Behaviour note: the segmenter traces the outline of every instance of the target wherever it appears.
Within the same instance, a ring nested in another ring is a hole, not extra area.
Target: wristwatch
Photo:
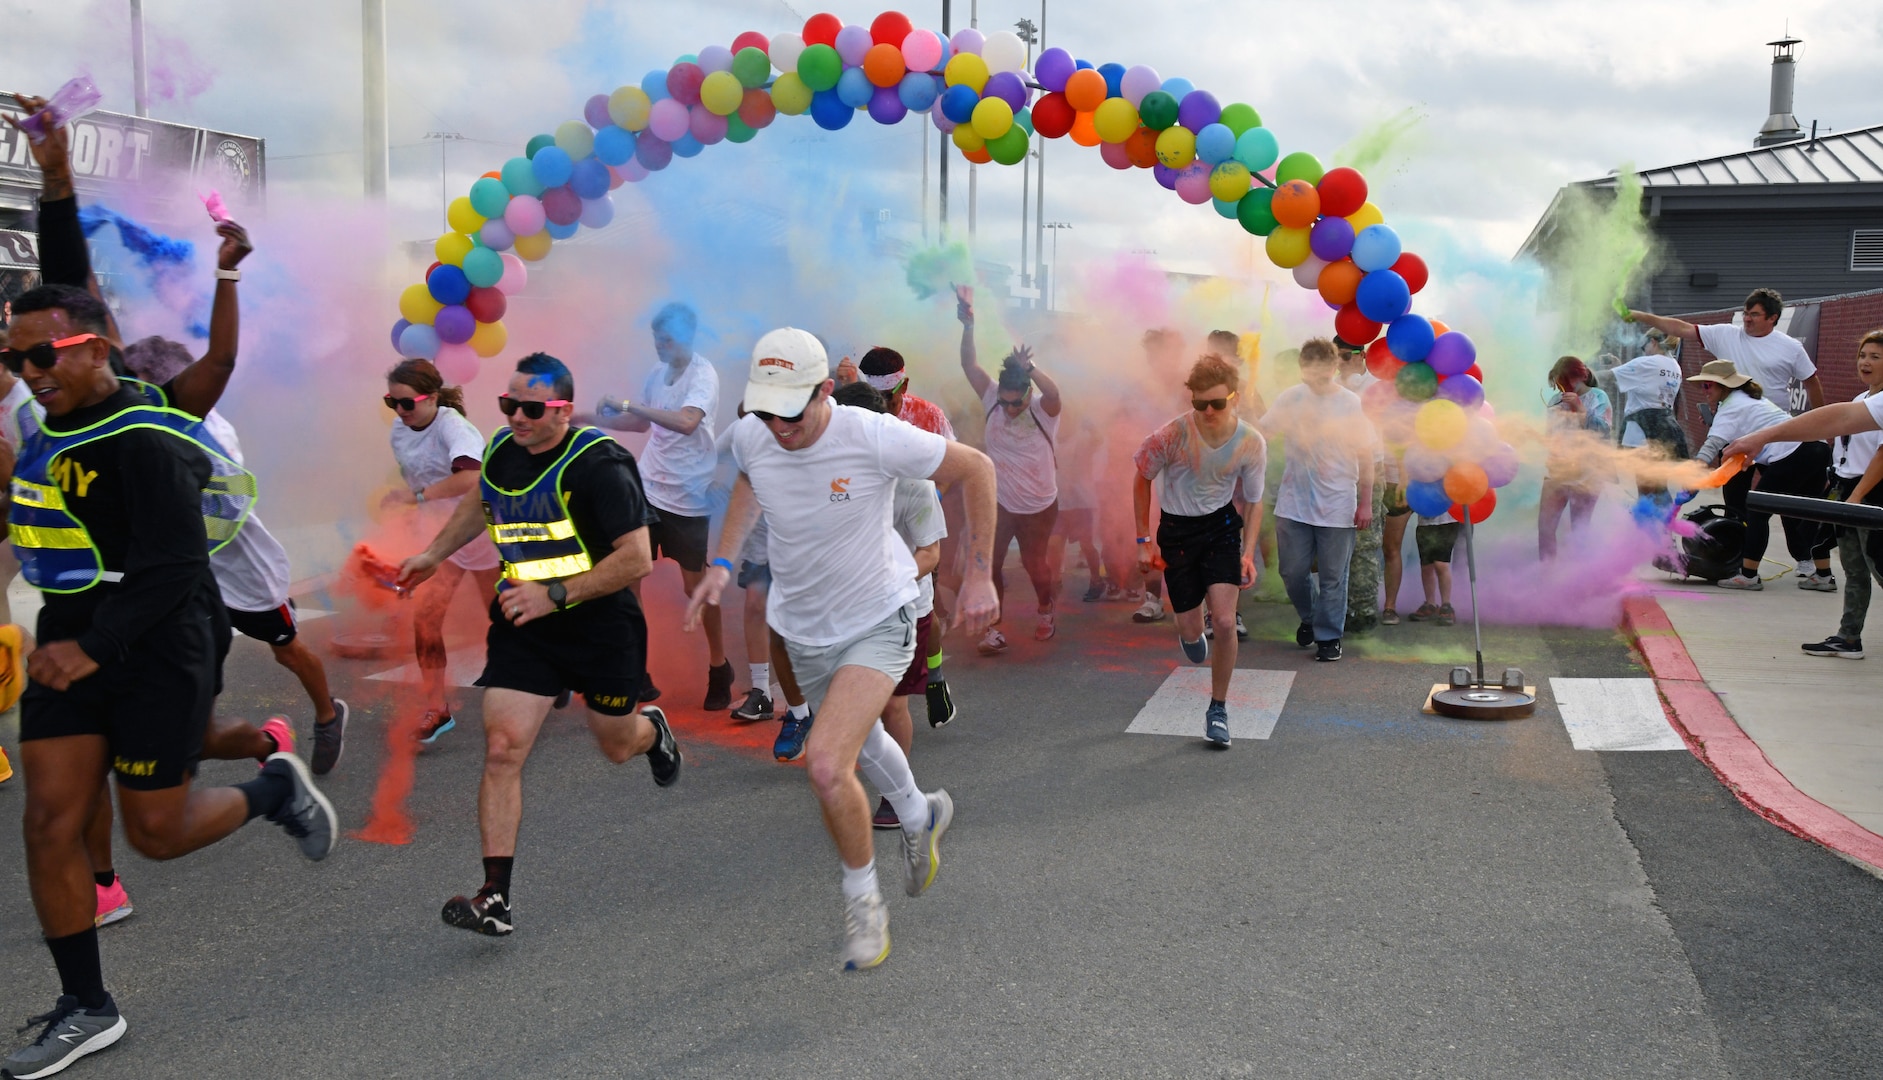
[[[238,269],[230,269],[218,268],[215,272],[215,279],[235,282],[239,282],[241,278],[241,271]]]
[[[546,589],[548,596],[554,604],[558,611],[566,610],[568,601],[566,587],[562,581],[554,581]]]
[[[423,487],[414,491],[415,502],[421,504],[426,501],[426,497]]]

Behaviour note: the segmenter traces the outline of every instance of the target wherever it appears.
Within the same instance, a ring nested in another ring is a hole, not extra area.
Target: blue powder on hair
[[[133,220],[105,207],[86,205],[79,210],[79,220],[85,236],[90,238],[107,225],[116,226],[122,245],[143,264],[153,268],[187,264],[194,255],[194,243],[160,234]]]

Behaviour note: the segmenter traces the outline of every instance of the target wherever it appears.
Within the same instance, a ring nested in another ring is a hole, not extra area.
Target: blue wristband
[[[729,574],[736,574],[735,567],[731,561],[723,557],[718,557],[711,560],[709,565],[724,567]]]

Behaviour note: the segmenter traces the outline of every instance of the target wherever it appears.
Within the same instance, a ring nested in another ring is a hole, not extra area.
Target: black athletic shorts
[[[1241,580],[1242,518],[1236,513],[1233,502],[1210,514],[1191,517],[1162,512],[1156,538],[1165,565],[1164,576],[1170,610],[1179,613],[1197,608],[1204,602],[1209,586],[1223,583],[1240,586]]]
[[[657,509],[659,521],[649,526],[649,540],[652,560],[657,561],[664,556],[678,563],[681,568],[689,572],[701,572],[707,563],[710,517],[689,517]]]
[[[294,640],[298,633],[298,624],[294,604],[291,600],[279,607],[265,611],[244,611],[231,608],[228,612],[229,621],[234,631],[272,646],[286,646]]]
[[[1461,523],[1451,522],[1442,524],[1420,525],[1415,528],[1415,541],[1422,566],[1451,562],[1454,549],[1462,527]]]
[[[503,617],[496,601],[491,604],[486,665],[476,685],[554,698],[564,690],[582,694],[593,713],[615,716],[633,713],[646,682],[646,625],[639,605],[627,591],[587,602],[518,627]]]
[[[194,776],[221,675],[221,659],[230,636],[224,607],[204,601],[191,601],[183,611],[148,631],[136,644],[129,659],[103,668],[62,692],[31,681],[21,698],[21,741],[79,735],[101,735],[106,737],[110,764],[122,787],[134,790],[163,790],[181,785]]]
[[[1410,513],[1411,509],[1405,498],[1403,486],[1397,484],[1389,483],[1384,486],[1382,499],[1387,517],[1401,517]]]

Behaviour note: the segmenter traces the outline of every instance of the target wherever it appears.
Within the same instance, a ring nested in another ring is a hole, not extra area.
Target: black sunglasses
[[[86,333],[61,339],[41,343],[26,349],[10,349],[0,350],[0,361],[8,370],[17,375],[23,372],[25,364],[29,362],[41,370],[51,370],[58,361],[58,350],[100,338],[98,334]]]
[[[498,402],[500,410],[506,417],[512,416],[520,410],[526,418],[533,420],[540,419],[544,416],[546,409],[572,405],[571,400],[559,399],[546,401],[518,400],[506,394],[499,397]]]
[[[816,390],[807,401],[804,408],[797,414],[793,416],[783,416],[758,410],[748,410],[748,414],[758,417],[762,422],[769,423],[775,421],[790,424],[795,424],[801,422],[808,411],[809,405],[819,399],[822,390]]]
[[[1211,410],[1220,411],[1228,408],[1235,395],[1232,391],[1227,397],[1219,399],[1192,399],[1193,408],[1199,412]]]
[[[403,398],[387,394],[383,399],[387,407],[396,411],[412,412],[419,403],[430,399],[432,395],[426,394],[420,394],[410,398]]]

